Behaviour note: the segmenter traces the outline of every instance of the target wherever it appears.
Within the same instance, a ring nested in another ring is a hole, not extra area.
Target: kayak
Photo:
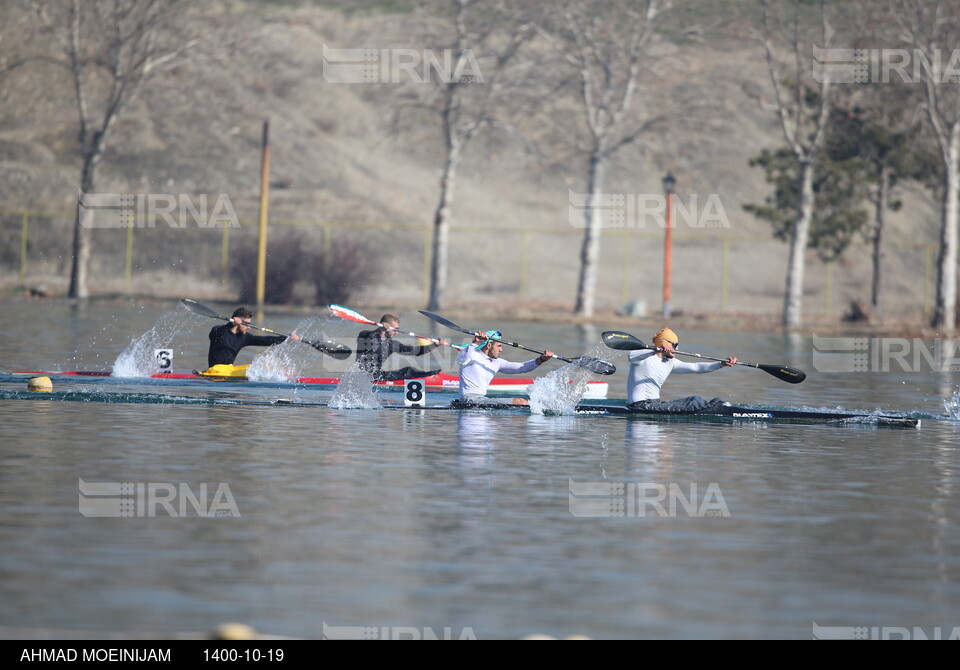
[[[659,420],[688,420],[693,419],[806,423],[847,424],[861,424],[894,427],[919,427],[920,419],[908,416],[877,413],[797,409],[793,408],[773,408],[740,406],[725,402],[696,412],[667,412],[654,410],[632,409],[628,406],[597,404],[599,405],[581,404],[576,407],[578,413],[613,414],[655,418]]]
[[[747,423],[799,423],[851,427],[867,427],[917,428],[920,424],[920,417],[878,412],[864,412],[820,410],[734,405],[730,403],[722,403],[698,412],[668,412],[649,410],[636,410],[616,401],[596,401],[577,404],[574,412],[580,416],[604,416],[662,422],[714,421],[738,424]],[[262,399],[211,397],[189,397],[150,393],[117,393],[83,390],[56,391],[48,387],[41,392],[34,390],[0,390],[0,400],[20,399],[149,404],[178,404],[211,405],[230,407],[278,407],[352,409],[324,402],[283,399]],[[507,405],[465,405],[455,402],[439,404],[407,403],[403,404],[387,403],[372,409],[453,412],[500,412],[530,414],[529,406]],[[544,414],[556,414],[549,410]]]
[[[649,410],[634,410],[625,405],[580,403],[574,407],[577,415],[625,416],[662,421],[694,421],[701,420],[731,422],[762,422],[820,424],[847,426],[904,428],[918,428],[921,419],[902,415],[843,411],[809,410],[789,408],[772,408],[741,406],[728,403],[701,412],[668,412]],[[529,406],[509,405],[472,405],[455,401],[450,404],[421,405],[417,404],[382,404],[380,409],[395,410],[466,411],[504,411],[516,413],[529,413]],[[279,399],[259,401],[242,399],[229,404],[264,406],[310,407],[329,407],[328,403]]]
[[[509,393],[527,393],[536,380],[532,378],[495,377],[490,384],[490,391]],[[167,372],[151,375],[152,379],[169,380],[203,380],[241,382],[249,381],[246,377],[205,375],[195,371],[188,373]],[[428,391],[448,390],[455,391],[459,388],[459,377],[442,372],[421,378]],[[53,377],[60,376],[83,377],[112,377],[110,371],[13,371],[17,375],[44,376]],[[589,399],[606,399],[609,388],[608,382],[591,380],[586,382],[586,391],[583,397]],[[292,383],[336,386],[342,378],[332,377],[299,377]],[[403,388],[406,380],[374,381],[375,386]]]

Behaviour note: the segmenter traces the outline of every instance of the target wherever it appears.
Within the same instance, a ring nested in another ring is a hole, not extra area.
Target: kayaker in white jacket
[[[643,349],[630,352],[628,359],[631,363],[627,381],[628,401],[632,409],[647,409],[659,411],[691,412],[701,410],[711,403],[722,402],[718,397],[708,402],[700,396],[690,396],[671,401],[661,401],[661,389],[668,376],[672,373],[685,374],[698,374],[716,371],[723,367],[730,367],[736,364],[738,359],[733,356],[722,362],[712,362],[690,363],[678,360],[673,352],[679,345],[679,339],[675,332],[668,328],[663,328],[654,335],[653,344],[657,349]]]
[[[531,371],[554,356],[553,352],[546,351],[536,358],[522,363],[513,362],[500,358],[504,346],[499,340],[502,336],[499,331],[492,330],[482,333],[477,331],[471,345],[463,347],[458,355],[456,361],[460,367],[460,379],[458,399],[454,405],[484,406],[509,404],[518,405],[529,405],[528,399],[520,398],[487,398],[486,394],[491,381],[497,373],[518,374]]]

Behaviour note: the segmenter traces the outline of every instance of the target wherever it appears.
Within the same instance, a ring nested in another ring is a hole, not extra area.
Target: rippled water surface
[[[341,388],[283,384],[288,376],[350,376],[352,361],[329,361],[308,347],[291,343],[278,351],[244,350],[238,363],[254,362],[268,372],[261,382],[159,381],[138,377],[156,347],[171,348],[178,372],[205,367],[206,333],[214,323],[171,304],[70,306],[55,304],[5,304],[0,343],[0,370],[115,370],[123,378],[55,378],[53,394],[27,393],[25,375],[0,375],[0,493],[3,590],[0,631],[117,633],[207,631],[226,621],[241,621],[273,635],[313,638],[353,634],[359,627],[437,637],[515,638],[532,634],[602,638],[800,638],[846,635],[853,626],[948,636],[960,623],[960,490],[956,376],[923,363],[890,371],[817,372],[840,359],[823,359],[809,336],[681,331],[686,350],[803,368],[810,375],[803,384],[788,385],[754,368],[670,378],[664,397],[695,394],[760,405],[902,411],[923,418],[919,429],[766,423],[664,422],[618,416],[377,409],[377,404],[401,404],[404,395],[356,385],[354,406]],[[624,398],[626,359],[599,345],[599,328],[504,322],[463,326],[501,329],[510,340],[567,355],[605,355],[620,368],[608,381],[610,402]],[[263,325],[352,342],[360,326],[341,320],[266,314]],[[466,338],[414,314],[403,315],[403,328],[460,342]],[[567,406],[548,379],[544,407]],[[455,374],[452,349],[430,360]],[[427,394],[428,405],[449,404],[453,393]],[[90,484],[130,484],[131,488],[91,492]],[[534,354],[507,348],[504,357],[523,361]],[[302,406],[253,405],[278,399],[297,400]],[[563,369],[552,361],[536,371],[540,376]]]

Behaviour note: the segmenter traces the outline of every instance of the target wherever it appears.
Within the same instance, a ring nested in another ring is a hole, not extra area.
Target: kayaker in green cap
[[[529,372],[554,356],[553,352],[545,351],[541,356],[522,363],[513,362],[500,358],[503,349],[502,334],[494,329],[483,332],[476,332],[471,346],[463,347],[456,359],[460,367],[460,381],[458,398],[453,405],[466,406],[485,406],[510,404],[517,405],[529,405],[525,398],[487,398],[486,393],[492,379],[499,372],[514,374]]]

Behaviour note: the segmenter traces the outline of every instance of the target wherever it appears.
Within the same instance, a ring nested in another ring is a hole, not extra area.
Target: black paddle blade
[[[600,375],[613,375],[616,371],[616,367],[609,363],[600,359],[586,356],[582,356],[574,359],[569,359],[569,362]]]
[[[195,313],[205,316],[218,319],[228,320],[218,314],[209,308],[191,299],[181,299],[182,304]]]
[[[308,344],[320,352],[337,359],[342,360],[349,358],[353,353],[351,349],[341,344],[332,341],[316,342],[301,340],[304,344]]]
[[[803,382],[806,377],[805,372],[797,369],[785,366],[757,364],[756,367],[781,380],[788,383],[797,384]]]
[[[606,346],[613,349],[627,351],[646,349],[652,348],[647,345],[642,341],[630,334],[619,331],[607,331],[602,333],[601,339]]]
[[[474,331],[467,330],[456,324],[436,314],[423,310],[419,310],[420,313],[440,324],[463,333],[471,335],[475,335]]]

